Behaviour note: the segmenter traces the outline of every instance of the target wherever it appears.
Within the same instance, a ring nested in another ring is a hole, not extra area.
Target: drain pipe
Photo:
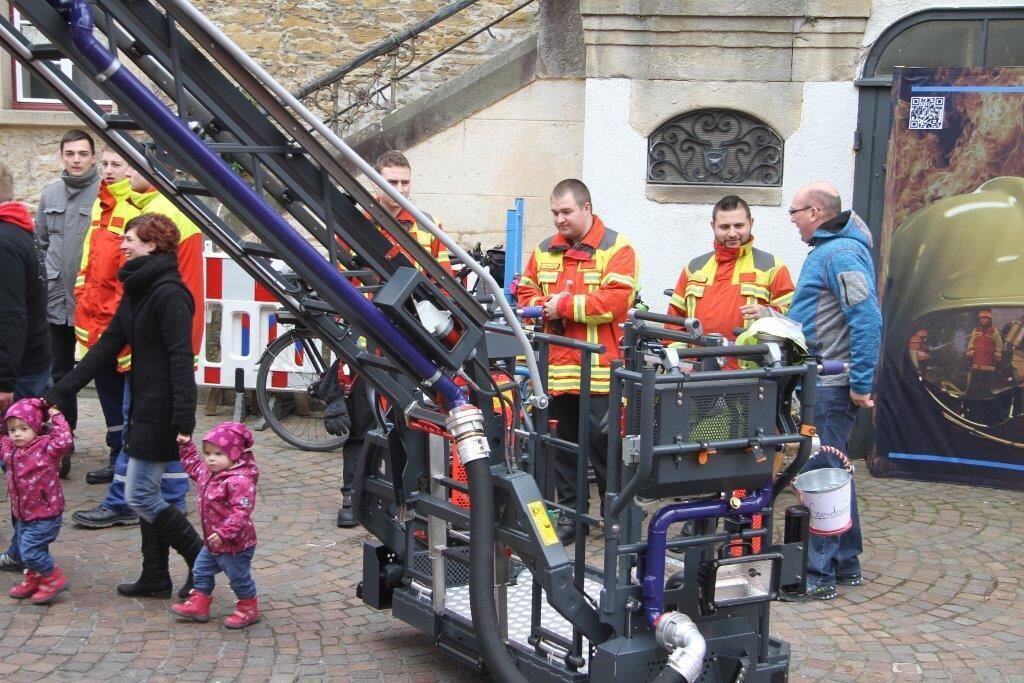
[[[706,649],[706,641],[692,620],[685,614],[678,612],[668,612],[660,616],[656,624],[655,631],[656,641],[670,653],[666,665],[652,683],[693,683],[702,674]]]

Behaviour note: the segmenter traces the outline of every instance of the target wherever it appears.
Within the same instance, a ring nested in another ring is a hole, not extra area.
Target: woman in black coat
[[[168,550],[172,546],[191,567],[202,546],[201,539],[180,509],[166,502],[161,495],[161,479],[168,462],[178,461],[178,438],[189,439],[195,427],[196,397],[191,336],[194,302],[180,275],[177,263],[178,229],[170,219],[160,214],[145,214],[127,222],[122,248],[126,261],[117,276],[124,286],[124,295],[108,328],[79,364],[43,397],[51,403],[61,403],[84,387],[100,368],[112,364],[125,346],[132,347],[131,395],[125,449],[128,460],[125,487],[126,502],[141,518],[143,565],[141,576],[134,584],[122,584],[117,590],[124,595],[170,597],[171,581],[168,569]]]

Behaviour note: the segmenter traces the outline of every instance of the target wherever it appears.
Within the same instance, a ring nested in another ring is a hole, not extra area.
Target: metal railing
[[[323,122],[340,135],[345,135],[355,125],[369,123],[393,111],[413,98],[417,91],[412,86],[404,89],[398,87],[412,76],[486,32],[491,35],[492,28],[533,4],[537,0],[524,0],[467,34],[417,63],[418,55],[417,38],[450,18],[479,3],[479,0],[457,0],[429,17],[375,44],[358,56],[299,87],[292,93],[307,106],[323,115]]]

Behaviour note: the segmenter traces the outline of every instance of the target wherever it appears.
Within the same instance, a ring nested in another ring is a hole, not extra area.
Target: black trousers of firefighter
[[[589,424],[589,457],[595,473],[602,502],[606,487],[608,440],[606,421],[609,403],[607,394],[591,394],[588,414]],[[552,396],[549,408],[549,418],[557,420],[556,437],[575,443],[578,439],[580,416],[580,397],[577,393]],[[558,450],[555,459],[555,482],[559,503],[573,509],[577,509],[577,457],[573,454]],[[584,491],[581,512],[589,513],[589,491]]]

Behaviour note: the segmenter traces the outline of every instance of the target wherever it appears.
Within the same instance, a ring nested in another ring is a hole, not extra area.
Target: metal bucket
[[[798,493],[802,503],[810,509],[810,530],[813,534],[824,536],[841,534],[852,526],[851,509],[852,475],[843,469],[833,468],[823,468],[806,472],[794,478],[793,485]]]

